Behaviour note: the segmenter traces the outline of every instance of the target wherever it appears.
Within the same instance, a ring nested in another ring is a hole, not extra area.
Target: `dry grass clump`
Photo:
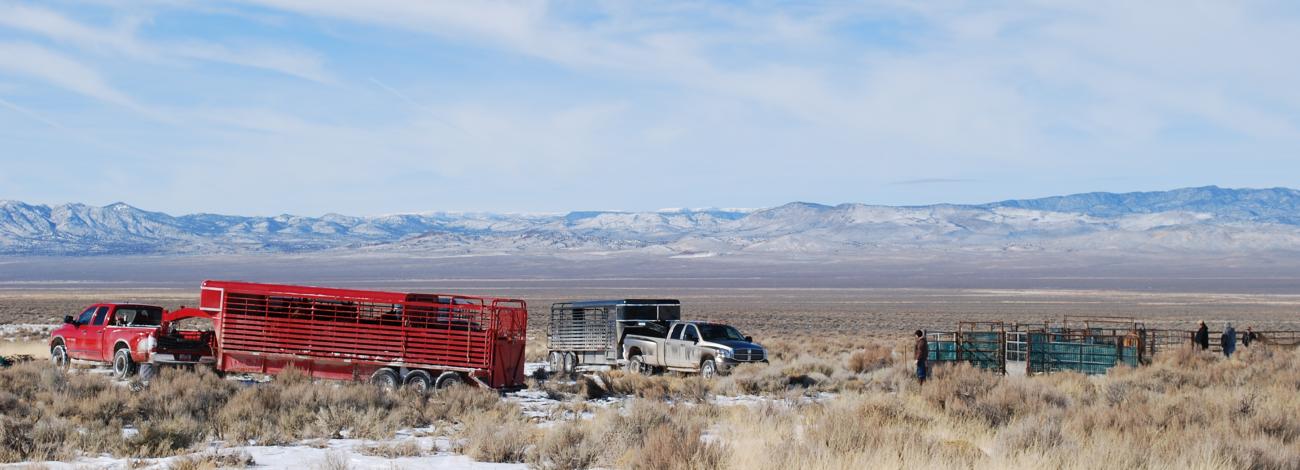
[[[552,427],[541,437],[533,451],[528,453],[527,460],[529,467],[544,470],[578,470],[590,468],[596,464],[604,451],[601,447],[596,436],[586,425],[570,421]]]
[[[375,456],[390,459],[405,457],[418,457],[426,454],[426,450],[417,441],[411,440],[403,440],[398,442],[380,443],[360,446],[355,450],[364,455]]]
[[[845,367],[851,372],[861,374],[875,371],[887,367],[892,361],[894,352],[892,349],[879,344],[870,344],[860,350],[854,352],[850,355]]]
[[[617,370],[599,373],[593,377],[582,377],[583,394],[589,399],[601,398],[607,394],[635,397],[656,400],[699,402],[707,400],[711,392],[712,382],[697,376],[685,376],[674,374],[666,374],[654,376],[648,376]]]
[[[341,452],[329,452],[312,468],[319,470],[350,470],[352,467],[350,460],[347,455]]]
[[[712,470],[729,468],[727,460],[729,452],[725,444],[716,441],[703,439],[702,429],[699,425],[672,423],[652,428],[646,436],[642,445],[633,449],[625,460],[630,464],[626,467],[635,470]]]
[[[528,463],[539,469],[585,469],[592,466],[620,469],[725,469],[729,452],[726,444],[706,436],[705,430],[722,418],[719,408],[705,404],[684,404],[670,405],[658,400],[633,399],[621,408],[603,409],[588,423],[569,422],[550,428],[529,453]]]
[[[456,451],[479,461],[503,463],[516,463],[524,461],[528,450],[535,438],[535,427],[516,409],[500,408],[487,412],[471,415],[467,418],[456,445]]]
[[[243,469],[257,464],[250,454],[244,451],[235,452],[212,452],[180,457],[169,463],[167,469],[172,470],[211,470],[235,468]]]
[[[340,438],[347,432],[347,437],[369,439],[387,438],[400,428],[428,425],[427,421],[415,407],[421,400],[417,397],[388,393],[366,384],[342,383],[319,384],[291,380],[279,381],[272,386],[261,386],[242,389],[231,398],[216,416],[219,437],[236,442],[255,442],[261,445],[277,445],[315,437]]]

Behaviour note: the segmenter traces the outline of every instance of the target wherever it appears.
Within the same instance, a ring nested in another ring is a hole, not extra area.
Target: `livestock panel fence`
[[[928,360],[933,363],[966,363],[979,368],[1007,374],[1009,362],[1016,365],[1012,370],[1023,370],[1029,374],[1071,371],[1092,375],[1105,373],[1112,368],[1121,365],[1132,367],[1149,364],[1157,353],[1187,346],[1192,343],[1194,332],[1186,330],[1149,329],[1142,323],[1130,317],[1080,316],[1065,316],[1059,324],[1048,323],[1024,325],[999,322],[959,322],[957,330],[925,333],[929,349]],[[1300,331],[1265,330],[1256,332],[1256,344],[1300,348]],[[1210,349],[1219,353],[1222,331],[1210,331]],[[1242,346],[1240,339],[1245,332],[1237,331],[1239,351]]]

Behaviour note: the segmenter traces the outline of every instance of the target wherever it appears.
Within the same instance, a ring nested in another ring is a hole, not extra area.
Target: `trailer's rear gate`
[[[616,310],[615,306],[574,307],[569,304],[554,304],[551,309],[548,333],[548,347],[553,350],[574,351],[613,351],[615,347],[615,322],[613,316]]]

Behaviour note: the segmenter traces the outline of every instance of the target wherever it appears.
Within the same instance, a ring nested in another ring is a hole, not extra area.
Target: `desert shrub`
[[[502,463],[516,463],[525,461],[527,450],[534,440],[533,427],[517,409],[499,409],[470,416],[458,436],[457,451],[479,461]]]
[[[180,457],[170,461],[167,470],[211,470],[233,468],[244,468],[256,465],[255,461],[250,454],[243,450],[232,452],[210,452]]]
[[[807,430],[807,439],[818,447],[834,452],[854,453],[886,448],[891,444],[923,441],[920,431],[929,425],[930,420],[909,411],[901,400],[894,398],[861,396],[848,398],[829,403],[812,413]],[[868,428],[873,432],[862,432]]]
[[[347,455],[341,452],[329,452],[313,467],[318,470],[351,470],[352,466],[350,460]]]
[[[548,429],[536,446],[528,455],[527,461],[531,468],[546,470],[581,470],[593,467],[601,456],[602,450],[586,426],[579,423],[570,421]]]
[[[921,389],[922,396],[942,409],[963,412],[974,404],[976,400],[990,391],[998,384],[1001,377],[990,372],[963,363],[955,365],[946,365],[934,367],[932,373],[933,377],[928,380]]]
[[[780,370],[784,375],[792,377],[818,375],[826,377],[833,375],[837,368],[836,364],[820,357],[810,356],[803,356],[785,366]]]
[[[606,397],[610,393],[606,385],[607,381],[598,376],[583,375],[578,378],[579,389],[580,391],[579,395],[588,400],[597,400]]]
[[[1040,452],[1049,451],[1064,445],[1066,441],[1061,432],[1061,419],[1060,414],[1055,413],[1046,415],[1038,415],[1016,421],[1000,431],[996,438],[996,447],[1001,454],[1011,454],[1029,451]]]
[[[870,372],[881,369],[888,366],[892,360],[893,353],[890,349],[878,344],[872,344],[860,350],[853,352],[849,357],[846,366],[849,371],[858,374]]]
[[[186,418],[172,417],[163,419],[144,421],[136,434],[123,440],[120,448],[115,449],[115,454],[137,457],[150,457],[176,455],[187,449],[204,437],[203,424]]]
[[[711,470],[728,468],[726,458],[728,451],[725,444],[703,439],[701,427],[687,424],[669,423],[652,428],[646,436],[641,446],[634,448],[628,460],[628,468],[635,470]]]
[[[976,396],[971,406],[960,408],[960,415],[978,419],[992,427],[1000,427],[1016,417],[1043,412],[1048,409],[1059,409],[1069,406],[1068,398],[1043,383],[1024,377],[1006,377],[986,393]]]
[[[281,383],[238,390],[217,415],[216,427],[222,436],[237,442],[255,441],[264,445],[287,443],[302,439],[323,437],[332,438],[347,436],[355,438],[372,439],[389,438],[399,428],[429,425],[429,414],[417,408],[423,403],[418,396],[388,393],[367,384],[353,383],[319,384],[291,379]],[[454,401],[453,408],[465,402]]]
[[[474,415],[503,406],[501,399],[494,391],[477,387],[452,387],[438,390],[428,396],[424,403],[418,405],[419,410],[423,413],[423,419],[428,422],[444,421],[451,422],[458,422],[463,421],[465,417]]]
[[[403,440],[396,442],[378,443],[360,446],[356,450],[363,455],[375,456],[390,459],[405,457],[417,457],[425,455],[425,450],[416,440]]]

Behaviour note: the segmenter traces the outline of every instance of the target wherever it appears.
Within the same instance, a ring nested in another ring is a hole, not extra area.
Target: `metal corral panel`
[[[1029,332],[1028,337],[1028,369],[1030,373],[1037,373],[1063,371],[1073,371],[1091,375],[1104,374],[1110,369],[1118,365],[1139,366],[1142,362],[1141,336],[1134,334],[1119,336],[1099,336],[1088,333],[1046,332]]]
[[[928,353],[928,361],[933,362],[966,362],[973,366],[998,372],[1005,372],[1005,333],[998,331],[932,333],[927,335]]]

